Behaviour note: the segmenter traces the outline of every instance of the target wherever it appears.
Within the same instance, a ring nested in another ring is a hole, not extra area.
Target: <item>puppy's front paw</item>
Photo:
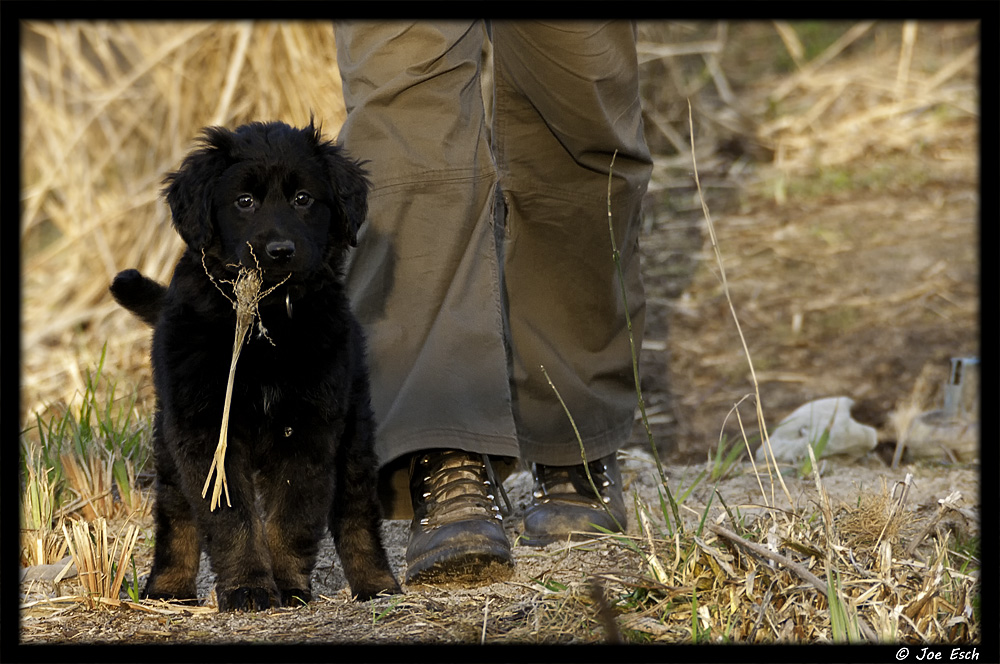
[[[300,589],[283,589],[281,592],[281,602],[282,606],[293,607],[301,606],[312,601],[312,594],[310,590]]]
[[[216,589],[218,608],[220,612],[247,611],[263,611],[271,607],[273,595],[267,588],[257,587],[239,587],[225,590]]]
[[[351,591],[357,601],[365,601],[373,598],[381,593],[390,594],[402,594],[402,590],[397,581],[391,574],[386,574],[372,579],[367,579],[363,582],[358,582],[351,585]]]

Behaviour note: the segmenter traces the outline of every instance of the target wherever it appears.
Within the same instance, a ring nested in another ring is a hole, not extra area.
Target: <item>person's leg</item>
[[[581,529],[603,517],[584,473],[577,434],[542,371],[542,365],[562,397],[576,425],[595,479],[611,487],[608,498],[622,526],[625,520],[615,453],[630,435],[637,403],[624,302],[612,251],[608,214],[608,174],[612,171],[611,210],[636,348],[641,344],[645,309],[638,250],[640,204],[650,178],[651,160],[642,131],[634,25],[627,22],[604,23],[562,22],[547,25],[530,22],[494,23],[495,100],[494,149],[507,210],[504,273],[511,350],[513,406],[522,459],[535,465],[536,503],[525,515],[526,541],[540,544],[569,530]],[[558,497],[559,509],[538,506]],[[605,526],[618,529],[610,519]]]
[[[518,453],[510,411],[499,295],[499,270],[492,215],[496,176],[488,144],[478,77],[483,31],[481,23],[408,23],[387,22],[337,25],[337,48],[348,115],[339,136],[352,157],[363,160],[372,182],[367,223],[363,227],[348,270],[347,283],[352,303],[367,332],[374,407],[378,425],[378,454],[383,465],[408,453],[438,447],[513,456]]]
[[[602,24],[567,22],[545,25],[533,22],[499,22],[494,25],[496,106],[494,144],[507,211],[504,273],[513,357],[514,411],[523,459],[557,466],[580,462],[580,451],[573,429],[539,367],[544,366],[575,420],[590,459],[613,453],[628,436],[633,422],[636,398],[625,313],[612,252],[608,220],[608,172],[616,149],[611,193],[613,222],[622,264],[636,345],[641,344],[645,308],[637,250],[640,206],[651,171],[651,160],[644,140],[639,101],[634,25],[625,21]]]
[[[493,217],[497,178],[489,144],[479,80],[484,32],[482,22],[378,22],[336,25],[337,52],[348,116],[339,137],[352,157],[364,160],[372,182],[367,222],[363,227],[346,276],[350,299],[367,333],[373,407],[378,428],[376,449],[386,475],[399,468],[406,485],[397,497],[391,514],[399,519],[413,509],[406,579],[408,583],[477,572],[492,565],[510,566],[510,548],[496,513],[494,482],[485,454],[515,457],[519,452],[511,410],[500,293],[500,269]]]

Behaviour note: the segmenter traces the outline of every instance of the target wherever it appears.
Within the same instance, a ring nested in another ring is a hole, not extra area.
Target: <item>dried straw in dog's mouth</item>
[[[260,319],[259,302],[290,278],[290,274],[281,281],[265,291],[261,292],[263,281],[262,272],[251,246],[250,250],[255,262],[255,267],[251,268],[241,265],[235,281],[219,280],[232,286],[235,297],[235,301],[222,289],[205,266],[203,250],[202,255],[202,263],[209,278],[219,291],[232,303],[236,313],[236,328],[231,363],[229,371],[219,441],[201,494],[205,498],[214,473],[215,477],[211,499],[210,510],[214,511],[220,502],[221,493],[225,492],[227,505],[231,506],[224,464],[228,438],[228,425],[236,365],[244,340],[253,324],[255,316]],[[261,333],[274,346],[262,323],[258,322]]]

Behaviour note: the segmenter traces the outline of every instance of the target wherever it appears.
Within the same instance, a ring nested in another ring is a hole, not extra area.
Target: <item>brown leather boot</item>
[[[416,454],[411,461],[410,482],[411,496],[414,512],[406,554],[407,568],[405,579],[407,584],[472,587],[504,580],[510,576],[514,565],[510,545],[503,530],[503,515],[497,501],[498,496],[503,497],[508,515],[511,508],[501,484],[497,481],[488,456],[456,450],[438,450]]]
[[[522,543],[531,546],[544,546],[555,541],[586,538],[588,533],[600,533],[595,525],[613,532],[623,532],[628,524],[617,457],[613,454],[587,463],[599,493],[595,494],[583,464],[572,466],[548,466],[533,463],[532,470],[535,481],[532,505],[524,513]]]

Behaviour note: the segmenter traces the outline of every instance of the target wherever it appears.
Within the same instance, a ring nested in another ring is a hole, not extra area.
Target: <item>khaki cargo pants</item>
[[[652,170],[639,106],[635,24],[627,22],[495,22],[337,23],[337,53],[348,116],[339,137],[353,158],[364,160],[372,182],[368,217],[347,272],[348,293],[367,334],[374,411],[378,422],[377,451],[385,473],[402,466],[410,453],[433,448],[454,448],[552,465],[580,464],[580,445],[571,423],[542,371],[543,365],[574,419],[589,460],[614,453],[629,436],[637,403],[623,300],[612,253],[608,219],[608,176],[613,152],[612,212],[636,343],[641,343],[645,309],[637,248],[640,204]],[[492,44],[492,90],[483,91],[484,51]]]

